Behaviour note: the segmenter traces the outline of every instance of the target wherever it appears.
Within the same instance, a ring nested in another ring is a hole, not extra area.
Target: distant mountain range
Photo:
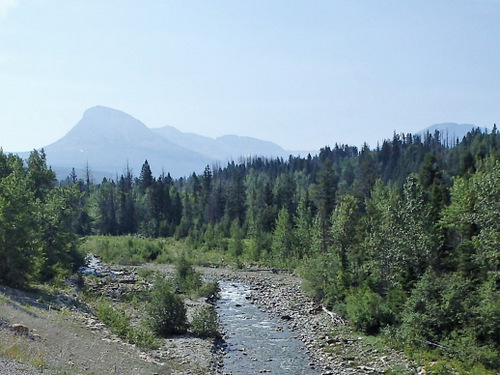
[[[477,126],[470,124],[446,123],[439,123],[426,128],[417,133],[420,134],[424,134],[428,132],[432,135],[437,131],[439,131],[441,135],[441,139],[444,143],[447,139],[449,144],[454,144],[457,140],[461,142],[463,138],[469,132],[473,129],[477,128]],[[481,131],[486,131],[489,129],[482,127],[484,128],[480,128]]]
[[[143,162],[147,159],[155,177],[164,172],[175,178],[186,177],[193,173],[202,173],[206,165],[213,166],[216,162],[224,166],[229,160],[239,161],[241,157],[253,156],[280,157],[288,158],[289,154],[298,155],[298,151],[288,151],[274,143],[253,138],[233,135],[227,135],[213,139],[192,133],[184,133],[171,126],[152,129],[133,117],[121,111],[98,105],[85,111],[81,120],[62,138],[54,143],[44,147],[48,163],[57,174],[59,179],[65,179],[74,167],[80,179],[84,177],[88,166],[96,182],[100,182],[103,177],[115,178],[130,168],[135,176],[139,176]],[[418,133],[423,134],[428,131],[432,134],[438,129],[444,137],[461,140],[466,133],[476,126],[470,124],[443,123],[431,126]],[[18,154],[25,159],[29,156],[28,152]],[[325,145],[330,143],[325,139]]]
[[[288,157],[290,153],[274,143],[253,138],[228,135],[214,139],[180,131],[170,126],[152,129],[133,117],[121,111],[98,105],[85,111],[82,118],[65,136],[54,143],[44,147],[48,163],[57,174],[59,179],[65,179],[74,167],[79,177],[83,177],[88,165],[97,183],[104,177],[115,177],[130,168],[135,176],[139,175],[144,161],[147,159],[155,177],[163,172],[169,173],[176,178],[187,176],[193,173],[202,173],[206,165],[212,166],[215,162],[224,163],[231,160],[237,161],[242,156]],[[30,153],[18,153],[23,158],[27,158]]]
[[[250,137],[231,135],[227,135],[216,138],[205,137],[192,133],[184,133],[171,126],[150,129],[154,132],[164,138],[180,146],[196,151],[213,159],[223,161],[231,159],[236,159],[243,156],[259,155],[263,155],[271,157],[287,157],[292,151],[287,151],[278,145],[274,143]]]

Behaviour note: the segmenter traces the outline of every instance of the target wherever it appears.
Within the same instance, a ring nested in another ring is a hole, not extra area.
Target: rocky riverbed
[[[9,342],[12,347],[30,353],[27,365],[0,358],[0,368],[13,374],[36,374],[38,370],[28,364],[38,357],[46,374],[48,368],[60,371],[78,371],[83,374],[118,373],[125,374],[191,374],[226,373],[223,364],[225,348],[212,340],[198,338],[188,334],[162,340],[160,348],[155,350],[142,350],[121,340],[109,331],[82,302],[77,293],[63,293],[49,297],[3,288],[0,292],[0,318],[3,322],[0,328],[0,342]],[[244,283],[251,290],[245,298],[261,310],[291,330],[302,343],[309,358],[308,366],[318,370],[322,374],[361,374],[376,373],[415,374],[420,371],[400,352],[374,345],[370,339],[361,337],[350,331],[341,318],[314,303],[301,291],[301,279],[286,273],[263,269],[251,268],[240,270],[217,268],[198,268],[206,279]],[[93,278],[95,285],[87,285],[93,293],[101,293],[113,299],[148,287],[147,282],[138,276],[135,269],[123,269],[107,269],[115,276],[108,278]],[[28,328],[31,336],[19,335],[11,330],[14,323],[21,323]],[[146,267],[168,274],[173,271],[173,266],[152,265]],[[205,303],[204,299],[187,301],[188,312]]]
[[[250,300],[264,311],[280,319],[291,329],[296,332],[307,348],[307,352],[311,359],[311,366],[320,368],[323,374],[365,374],[386,373],[392,371],[399,374],[415,374],[419,372],[412,362],[407,359],[402,353],[389,349],[373,348],[371,343],[364,338],[353,333],[347,326],[340,317],[316,304],[304,294],[301,288],[301,279],[283,272],[277,272],[273,270],[252,268],[245,270],[209,269],[201,270],[206,277],[222,280],[236,281],[244,283],[251,287]]]

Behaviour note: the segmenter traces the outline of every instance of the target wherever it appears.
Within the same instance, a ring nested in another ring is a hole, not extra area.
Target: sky
[[[326,145],[343,144],[376,146],[377,141],[392,137],[394,132],[416,132],[433,124],[445,122],[469,123],[489,128],[500,119],[500,0],[410,0],[406,1],[338,0],[198,0],[105,0],[0,0],[0,146],[5,152],[27,151],[49,145],[65,135],[81,118],[85,110],[96,105],[103,105],[126,112],[152,128],[169,125],[181,130],[215,138],[227,134],[254,137],[274,142],[289,150],[316,150]]]

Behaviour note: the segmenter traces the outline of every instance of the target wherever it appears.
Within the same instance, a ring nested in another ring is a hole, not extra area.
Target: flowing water
[[[220,281],[220,299],[217,303],[217,311],[225,334],[224,338],[227,345],[224,360],[224,373],[235,374],[256,374],[261,373],[314,375],[322,373],[313,367],[309,357],[305,351],[305,347],[296,334],[287,327],[286,322],[280,319],[271,317],[249,301],[250,289],[246,284]]]

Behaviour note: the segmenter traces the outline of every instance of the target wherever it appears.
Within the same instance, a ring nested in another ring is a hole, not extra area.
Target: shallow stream
[[[246,284],[224,281],[220,281],[221,290],[219,299],[216,306],[224,333],[224,338],[227,345],[224,360],[224,374],[259,374],[257,373],[316,375],[322,372],[314,368],[303,344],[295,332],[291,331],[284,320],[273,317],[261,310],[249,300],[250,288]]]

